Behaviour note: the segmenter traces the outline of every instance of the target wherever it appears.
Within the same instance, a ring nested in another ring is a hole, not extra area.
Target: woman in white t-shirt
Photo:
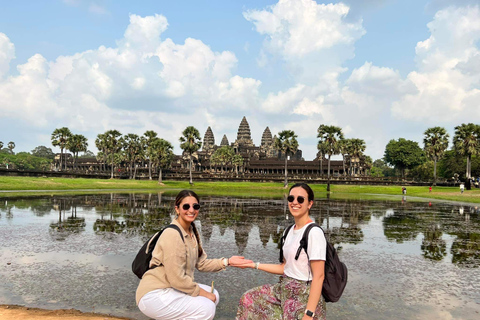
[[[317,319],[326,319],[325,301],[321,294],[323,285],[326,254],[326,240],[322,230],[318,228],[312,228],[309,234],[307,254],[303,249],[296,261],[295,257],[302,237],[307,225],[313,222],[309,215],[309,210],[313,206],[314,195],[312,190],[306,183],[297,183],[290,188],[288,199],[290,212],[294,218],[296,224],[287,234],[283,248],[284,260],[282,264],[270,264],[252,263],[241,266],[242,268],[249,267],[275,274],[281,275],[279,283],[272,285],[264,285],[247,291],[241,298],[237,312],[237,320],[255,319],[260,320],[282,319],[286,320],[300,319],[304,320]]]

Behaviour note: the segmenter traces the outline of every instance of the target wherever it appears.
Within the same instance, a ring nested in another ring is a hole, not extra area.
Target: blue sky
[[[147,130],[154,130],[174,144],[176,153],[180,153],[178,138],[185,126],[194,125],[202,135],[210,125],[218,145],[224,133],[233,142],[242,117],[247,116],[255,145],[259,145],[263,130],[268,126],[273,134],[290,128],[296,132],[305,158],[310,161],[316,154],[316,130],[320,124],[341,126],[347,138],[363,138],[367,144],[366,153],[374,159],[381,158],[388,140],[402,137],[422,143],[423,133],[428,127],[442,125],[453,135],[454,127],[464,122],[480,123],[480,16],[479,1],[413,0],[352,0],[327,2],[307,0],[255,1],[226,0],[220,1],[114,1],[110,0],[1,1],[0,16],[0,141],[17,143],[15,151],[29,151],[39,145],[51,147],[50,136],[53,129],[64,126],[89,138],[90,149],[96,152],[94,142],[96,135],[110,129],[117,129],[121,132],[142,134]]]

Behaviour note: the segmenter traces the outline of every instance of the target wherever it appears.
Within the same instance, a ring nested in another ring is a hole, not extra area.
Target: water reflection
[[[52,273],[53,265],[58,263],[55,253],[60,252],[66,261],[59,264],[86,263],[77,268],[79,287],[89,286],[91,274],[97,276],[88,290],[79,291],[74,301],[85,301],[84,306],[92,305],[84,293],[99,290],[99,282],[106,282],[102,298],[96,298],[100,306],[116,305],[105,311],[122,310],[119,314],[141,319],[130,297],[136,286],[136,278],[131,278],[130,263],[142,242],[172,220],[175,193],[133,194],[113,194],[75,195],[9,199],[0,201],[0,237],[3,247],[0,255],[1,261],[16,261],[18,273],[13,269],[0,268],[0,275],[4,276],[9,286],[17,289],[17,297],[0,303],[22,303],[24,298],[38,291],[37,300],[62,301],[62,298],[45,297],[42,285],[35,290],[31,282],[26,283],[30,271],[32,279],[38,278],[38,270],[44,269],[45,276],[54,281],[65,277],[62,270]],[[401,256],[407,262],[414,257],[430,264],[444,263],[444,274],[453,273],[451,266],[458,267],[464,272],[480,266],[480,220],[478,206],[406,201],[402,198],[392,201],[335,200],[326,198],[317,200],[311,212],[312,218],[324,228],[327,238],[347,256],[352,274],[352,288],[357,283],[359,291],[348,293],[346,299],[353,299],[356,294],[361,299],[365,286],[373,286],[376,280],[365,277],[372,265],[362,265],[363,258],[381,261],[384,274],[392,271],[388,267],[392,255]],[[214,257],[238,254],[268,262],[277,262],[279,241],[285,227],[292,223],[285,199],[248,199],[225,197],[201,196],[202,209],[197,223],[207,252]],[[240,295],[248,288],[271,280],[266,275],[233,270],[214,276],[226,297],[218,312],[220,318],[231,319]],[[404,271],[407,275],[416,270],[415,264],[407,263]],[[32,268],[22,269],[21,263],[41,263]],[[108,289],[113,282],[119,284],[114,294]],[[405,247],[416,248],[405,254],[397,248]],[[350,318],[334,313],[329,319]],[[473,299],[480,300],[480,288]],[[377,309],[383,319],[389,315]],[[83,307],[71,305],[61,305],[58,307]],[[213,280],[202,274],[198,278]],[[113,300],[101,303],[111,295]],[[34,244],[24,239],[35,238]],[[438,279],[431,277],[429,285]],[[421,289],[415,295],[426,294]],[[393,304],[392,308],[402,308]],[[398,297],[396,291],[392,296]]]
[[[381,201],[371,202],[352,200],[342,200],[320,199],[312,209],[311,216],[324,228],[330,242],[337,244],[351,244],[362,243],[364,236],[362,226],[367,225],[372,217],[382,218],[384,236],[389,241],[400,243],[415,241],[421,235],[423,236],[419,245],[425,259],[440,261],[447,256],[447,245],[442,236],[447,235],[454,236],[453,244],[449,249],[452,256],[452,262],[462,267],[478,267],[480,263],[480,232],[478,207],[453,206],[437,204],[415,203]],[[27,210],[39,218],[56,212],[57,220],[49,224],[52,240],[61,241],[70,236],[84,232],[86,226],[85,215],[93,211],[97,217],[92,227],[95,234],[100,235],[111,233],[141,236],[144,240],[172,220],[174,194],[119,194],[72,196],[56,196],[45,198],[29,198],[4,200],[0,206],[0,213],[9,220],[14,217],[14,209]],[[200,220],[203,241],[209,242],[215,225],[218,229],[222,237],[227,229],[233,230],[238,253],[242,254],[247,244],[252,228],[258,227],[261,244],[265,247],[269,241],[278,244],[284,228],[293,221],[288,219],[287,201],[283,200],[256,200],[222,197],[204,197],[202,201]]]

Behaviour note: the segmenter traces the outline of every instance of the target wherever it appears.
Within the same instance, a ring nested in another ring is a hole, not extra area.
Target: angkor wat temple
[[[231,146],[236,154],[242,155],[243,160],[243,164],[239,169],[240,174],[283,175],[285,168],[285,154],[274,149],[274,141],[277,136],[272,136],[268,125],[262,134],[260,146],[256,146],[253,142],[249,125],[246,117],[243,117],[239,126],[236,139],[233,143],[229,143],[227,136],[223,135],[220,145],[215,145],[215,137],[211,127],[208,127],[205,133],[202,146],[202,150],[193,154],[193,171],[205,173],[214,174],[220,170],[219,165],[215,165],[210,162],[211,157],[215,150],[224,146]],[[310,176],[327,175],[327,159],[319,153],[313,161],[305,161],[302,156],[302,152],[299,148],[295,154],[289,155],[288,164],[288,171],[290,175],[305,176]],[[184,153],[180,156],[177,156],[171,172],[181,172],[188,169],[189,163],[189,155]],[[332,160],[330,166],[331,175],[344,175],[344,162]],[[356,175],[365,174],[365,169],[357,165]],[[235,172],[234,166],[228,163],[225,167],[227,172]],[[353,162],[363,163],[363,159],[352,159]]]
[[[285,174],[285,154],[274,149],[274,141],[277,136],[273,136],[268,126],[264,129],[259,147],[254,144],[247,118],[243,117],[238,128],[236,140],[231,144],[224,133],[219,146],[215,142],[215,137],[211,127],[207,128],[204,136],[201,150],[192,154],[193,165],[192,170],[197,179],[233,178],[261,180],[272,180],[279,179]],[[298,149],[295,154],[289,155],[287,168],[289,177],[300,179],[315,179],[328,175],[328,162],[324,155],[317,153],[315,160],[305,161],[302,156],[302,150]],[[369,168],[365,166],[364,158],[351,158],[347,154],[345,161],[337,160],[332,160],[330,164],[330,176],[337,176],[350,175],[349,171],[350,163],[352,163],[351,176],[364,176]],[[73,169],[73,162],[70,154],[64,152],[64,158],[67,163],[67,171],[78,171],[88,174],[101,174],[111,171],[108,163],[102,164],[94,158],[79,158],[76,165],[76,169]],[[190,155],[185,152],[181,155],[176,155],[170,169],[164,170],[164,179],[184,179],[189,171]],[[221,166],[210,161],[215,151],[224,146],[230,146],[236,155],[240,155],[243,159],[243,163],[239,166],[235,166],[231,163],[226,163]],[[148,169],[145,163],[137,167],[137,177],[142,178],[148,177]],[[59,170],[60,154],[57,154],[54,164],[55,170]],[[116,171],[115,175],[123,176],[126,169],[121,166]]]

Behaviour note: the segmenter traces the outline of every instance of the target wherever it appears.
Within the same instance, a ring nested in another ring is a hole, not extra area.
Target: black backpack
[[[136,256],[132,263],[132,270],[138,278],[142,278],[145,272],[150,269],[149,265],[152,258],[152,254],[156,244],[160,236],[166,228],[172,228],[176,229],[179,233],[183,242],[184,242],[183,235],[179,227],[173,224],[170,224],[155,234],[147,241],[145,243],[139,251]]]
[[[326,302],[337,302],[340,298],[346,286],[348,277],[348,271],[346,266],[339,258],[335,248],[330,242],[327,241],[327,247],[325,267],[325,275],[322,290],[322,294]],[[322,229],[318,224],[312,223],[307,226],[299,245],[295,258],[297,261],[302,249],[303,248],[307,254],[308,242],[308,237],[310,230],[314,227],[318,227]],[[283,247],[287,234],[294,225],[289,225],[281,239],[280,257],[280,261],[282,264],[284,259],[283,254]]]

